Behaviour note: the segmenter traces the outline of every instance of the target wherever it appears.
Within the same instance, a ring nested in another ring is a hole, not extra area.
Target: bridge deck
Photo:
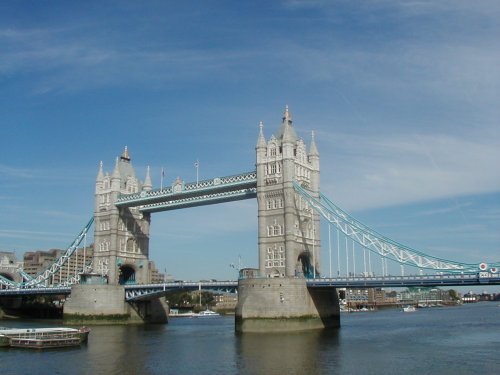
[[[369,277],[350,277],[306,279],[307,287],[316,288],[369,288],[386,287],[401,288],[417,286],[428,287],[471,286],[477,286],[500,285],[500,274],[482,273],[472,274],[428,275]],[[191,281],[187,282],[175,282],[156,284],[124,285],[127,301],[146,299],[163,295],[169,291],[178,290],[211,290],[224,293],[232,293],[237,291],[238,281],[216,281],[196,282]],[[45,287],[41,288],[11,289],[0,289],[0,296],[32,295],[49,294],[63,294],[67,295],[71,293],[71,287]]]

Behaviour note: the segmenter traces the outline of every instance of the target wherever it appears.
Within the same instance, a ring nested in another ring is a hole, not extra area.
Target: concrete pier
[[[306,287],[305,279],[295,278],[251,278],[240,280],[238,284],[238,302],[235,315],[235,328],[237,332],[272,332],[297,331],[340,327],[340,311],[338,297],[336,290],[323,290]]]
[[[65,323],[86,324],[131,324],[154,323],[167,323],[168,319],[168,306],[163,298],[159,298],[132,303],[125,302],[125,291],[123,286],[119,285],[89,285],[81,284],[79,285],[74,285],[71,290],[71,296],[64,304],[63,318]]]

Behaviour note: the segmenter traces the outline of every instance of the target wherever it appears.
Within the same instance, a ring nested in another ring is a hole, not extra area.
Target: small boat
[[[186,317],[191,318],[197,316],[197,314],[191,311],[187,312],[181,313],[172,309],[170,311],[169,317]]]
[[[87,341],[90,329],[86,327],[79,328],[79,329],[63,327],[57,327],[53,328],[38,328],[20,329],[0,328],[0,347],[35,348],[41,349],[44,348],[56,348],[74,346],[78,346],[82,343]]]
[[[197,315],[197,317],[217,317],[221,315],[213,311],[207,309],[207,310],[199,312]]]
[[[404,306],[403,309],[404,312],[415,312],[416,310],[416,308],[414,306],[410,305],[408,306]]]

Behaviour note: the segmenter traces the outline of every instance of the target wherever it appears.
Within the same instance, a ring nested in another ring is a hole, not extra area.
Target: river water
[[[336,331],[321,331],[283,334],[235,334],[233,317],[207,318],[173,318],[168,325],[134,326],[93,326],[88,343],[79,348],[55,349],[41,351],[0,347],[0,374],[219,374],[277,374],[281,375],[304,374],[419,374],[500,374],[500,307],[498,302],[485,302],[455,307],[434,307],[407,313],[395,309],[370,312],[343,313],[341,319],[342,327]],[[58,325],[53,321],[24,322],[5,320],[0,322],[1,326],[30,327]]]

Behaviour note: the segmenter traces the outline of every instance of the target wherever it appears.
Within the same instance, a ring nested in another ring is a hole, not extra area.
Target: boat
[[[414,306],[410,305],[408,306],[404,306],[403,309],[404,312],[415,312],[416,310],[416,308]]]
[[[63,347],[78,346],[82,343],[87,341],[90,330],[88,327],[75,328],[61,327],[55,327],[53,328],[34,328],[22,329],[0,328],[0,347],[33,348],[41,349],[46,348],[58,348]]]
[[[170,312],[169,317],[186,317],[191,318],[196,316],[197,314],[191,311],[182,313],[178,312],[178,310],[171,309]]]
[[[207,310],[199,312],[196,316],[199,317],[217,317],[221,315],[213,311],[207,309]]]

